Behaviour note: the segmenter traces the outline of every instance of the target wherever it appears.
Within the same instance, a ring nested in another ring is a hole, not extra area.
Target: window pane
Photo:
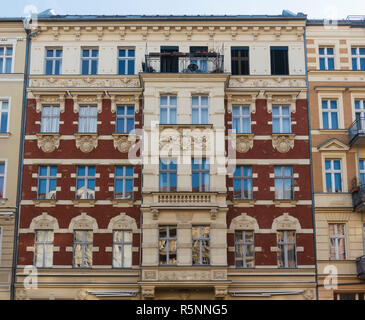
[[[124,60],[119,60],[118,65],[119,63],[118,74],[120,75],[124,75],[125,73],[125,69],[126,71],[125,65],[126,61]]]

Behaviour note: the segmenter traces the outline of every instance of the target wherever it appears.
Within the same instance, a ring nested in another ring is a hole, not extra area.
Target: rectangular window
[[[198,66],[196,67],[198,72],[203,73],[207,73],[208,71],[208,56],[207,58],[208,51],[208,47],[196,47],[198,46],[190,47],[190,64]]]
[[[248,200],[253,199],[253,193],[252,172],[252,167],[250,166],[237,166],[234,173],[234,199],[237,200]]]
[[[326,189],[328,193],[333,193],[342,192],[342,177],[341,164],[341,160],[325,160],[325,164],[326,184]]]
[[[8,133],[9,127],[9,103],[10,102],[2,100],[4,101],[0,101],[0,133]]]
[[[365,187],[365,161],[364,159],[360,159],[359,162],[359,168],[360,178],[360,182],[361,186]]]
[[[79,133],[97,133],[97,106],[80,106],[79,109]]]
[[[46,56],[45,60],[46,66],[45,71],[46,69],[46,75],[59,75],[61,74],[62,66],[62,49],[46,49]]]
[[[254,231],[235,231],[235,264],[237,268],[253,268],[255,265],[255,260],[254,237]]]
[[[290,200],[294,199],[293,175],[293,168],[289,166],[275,166],[274,168],[275,182],[275,199],[278,200]]]
[[[35,231],[35,261],[34,265],[38,268],[49,268],[53,266],[53,251],[54,235],[54,231],[44,230]]]
[[[115,191],[114,198],[117,199],[133,199],[133,186],[134,170],[133,166],[117,166],[115,169]]]
[[[177,190],[177,163],[176,159],[160,159],[160,192],[176,192]]]
[[[249,75],[249,48],[247,47],[231,47],[231,57],[232,71],[232,75]]]
[[[279,231],[277,235],[278,247],[278,266],[281,268],[296,268],[296,235],[295,231]]]
[[[192,124],[208,124],[209,122],[209,97],[207,96],[193,96],[192,99]]]
[[[121,75],[134,75],[135,73],[135,49],[122,48],[118,50],[118,74]]]
[[[135,117],[134,106],[117,106],[116,125],[116,132],[119,133],[128,133],[132,132],[135,128]]]
[[[98,64],[99,50],[97,49],[83,49],[82,52],[81,65],[82,63],[82,75],[96,75],[98,72]]]
[[[192,257],[193,265],[210,265],[210,226],[192,226]]]
[[[11,73],[12,73],[12,69],[13,51],[13,47],[11,46],[0,46],[0,74]]]
[[[77,169],[77,184],[76,199],[80,200],[95,199],[95,181],[96,167],[94,166],[78,166]]]
[[[57,177],[57,166],[41,166],[39,167],[38,188],[38,199],[43,199],[41,200],[50,199],[54,200],[56,199]]]
[[[133,236],[132,231],[117,230],[113,232],[113,268],[132,268],[132,242]]]
[[[332,47],[320,47],[319,50],[319,54],[320,70],[333,70],[335,69],[334,62],[334,48]]]
[[[161,73],[178,73],[179,71],[179,61],[178,57],[175,53],[179,52],[179,47],[177,46],[161,46],[161,50],[160,69]]]
[[[323,129],[338,129],[338,107],[337,100],[322,100],[322,111]]]
[[[270,47],[271,65],[271,75],[289,75],[289,70],[288,51],[288,47]]]
[[[360,70],[364,71],[365,69],[365,47],[354,47],[351,49],[352,57],[352,69],[355,70]]]
[[[159,226],[159,265],[176,265],[177,259],[177,226]]]
[[[248,106],[233,106],[232,109],[232,125],[233,131],[234,129],[236,133],[251,133],[251,116],[250,107]]]
[[[58,106],[44,106],[42,107],[41,126],[41,133],[59,133],[60,112],[60,107]]]
[[[288,106],[274,106],[273,105],[272,110],[273,134],[274,133],[291,133],[291,118],[290,107]]]
[[[195,192],[209,192],[210,180],[210,166],[207,159],[194,158],[192,161],[192,191]]]
[[[357,129],[359,133],[364,133],[365,131],[365,100],[355,100],[355,111],[356,123]]]
[[[160,96],[160,123],[163,124],[176,124],[177,122],[177,96],[170,95]]]
[[[4,162],[0,162],[0,199],[4,199],[5,193],[5,164]]]
[[[92,268],[93,248],[93,232],[89,230],[80,230],[74,232],[74,268]]]
[[[346,251],[345,230],[345,224],[329,224],[330,249],[330,260],[346,260]]]

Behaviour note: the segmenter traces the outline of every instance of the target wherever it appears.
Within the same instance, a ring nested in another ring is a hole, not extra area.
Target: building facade
[[[21,116],[23,97],[24,67],[26,46],[25,35],[22,21],[19,19],[0,19],[0,33],[1,37],[0,42],[0,300],[10,298],[11,274],[13,264],[14,240],[14,227],[16,211],[17,184],[19,159],[19,151],[21,124]]]
[[[310,161],[304,36],[306,16],[176,17],[120,17],[52,16],[39,19],[38,34],[33,37],[28,100],[16,287],[16,297],[22,299],[315,299],[315,271],[310,174]],[[24,289],[24,282],[29,274],[24,269],[32,265],[37,272],[38,288]]]
[[[365,287],[364,276],[364,253],[364,218],[363,207],[364,161],[365,153],[362,128],[365,91],[364,83],[365,75],[365,33],[364,22],[357,20],[338,21],[327,25],[322,21],[308,21],[307,32],[308,71],[313,168],[314,197],[315,209],[317,258],[319,299],[337,299],[364,300]],[[338,286],[334,285],[333,278],[337,278]]]

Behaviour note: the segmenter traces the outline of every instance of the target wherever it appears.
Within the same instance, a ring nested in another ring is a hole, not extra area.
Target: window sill
[[[348,132],[348,130],[346,129],[320,129],[318,130],[322,133],[335,134],[347,134]]]
[[[33,200],[33,202],[36,207],[55,207],[57,202],[57,200],[55,199],[37,199]]]
[[[4,139],[9,138],[12,134],[8,132],[6,133],[0,133],[0,139],[3,138]]]
[[[202,129],[211,128],[215,125],[211,124],[162,124],[160,123],[159,125],[160,129],[165,129],[169,128],[176,129],[197,129],[201,128]]]
[[[113,208],[114,207],[120,207],[133,206],[134,204],[134,199],[112,199]]]
[[[73,134],[75,135],[73,136],[98,136],[98,133],[96,132],[86,133],[88,132],[78,132]]]
[[[240,207],[254,207],[254,206],[256,202],[256,200],[252,199],[234,199],[232,202],[234,203],[232,204]]]
[[[35,136],[60,136],[60,133],[52,132],[46,133],[48,132],[40,132],[35,134],[37,135]]]
[[[298,201],[299,200],[292,199],[286,200],[288,199],[275,199],[274,201],[275,207],[295,207]]]
[[[95,206],[96,200],[94,199],[75,199],[73,200],[72,200],[74,207],[93,207]]]

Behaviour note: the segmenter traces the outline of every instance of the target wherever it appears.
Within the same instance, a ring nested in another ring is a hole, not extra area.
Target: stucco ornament
[[[40,134],[42,135],[37,135],[38,144],[38,148],[40,148],[43,152],[47,153],[51,153],[55,151],[58,147],[59,149],[60,141],[60,135],[46,135]]]
[[[293,149],[294,147],[294,143],[295,135],[287,134],[289,135],[281,135],[277,134],[279,135],[272,135],[272,144],[274,149],[276,149],[281,153],[286,153],[290,151],[290,149]]]
[[[314,298],[314,291],[309,289],[308,289],[304,291],[303,295],[306,300],[313,300]]]
[[[289,215],[289,213],[282,213],[284,214],[274,219],[272,226],[272,232],[275,232],[279,230],[296,230],[294,231],[299,232],[301,231],[301,227],[300,223],[298,219],[294,217]]]
[[[82,151],[84,153],[89,153],[98,146],[98,136],[96,135],[75,135],[76,141],[76,147]]]
[[[124,153],[128,153],[131,148],[134,144],[136,140],[136,137],[133,135],[119,135],[115,134],[114,136],[113,134],[114,144],[114,148],[118,150],[119,152]]]
[[[235,146],[234,145],[234,138],[232,141],[233,147],[237,147],[236,148],[236,150],[241,153],[246,153],[251,149],[253,148],[253,143],[254,135],[250,134],[247,134],[243,135],[237,135],[236,137]]]
[[[256,232],[260,231],[259,230],[259,226],[257,221],[255,218],[250,216],[246,214],[248,213],[243,213],[239,216],[235,217],[232,221],[230,225],[230,230],[253,230]]]

